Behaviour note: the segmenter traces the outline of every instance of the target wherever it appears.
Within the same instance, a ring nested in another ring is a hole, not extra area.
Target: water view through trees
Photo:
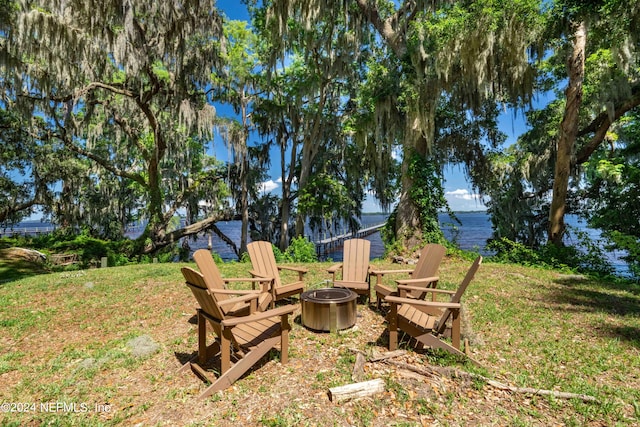
[[[447,214],[439,214],[440,224],[447,239],[457,244],[460,249],[476,251],[484,255],[492,255],[486,248],[486,244],[492,233],[489,215],[483,211],[474,212],[456,212],[461,224],[454,223]],[[568,215],[567,222],[572,231],[566,237],[568,245],[580,245],[575,232],[585,232],[591,240],[597,241],[601,239],[600,231],[588,228],[576,215]],[[0,233],[4,235],[10,234],[14,231],[32,233],[47,232],[53,229],[51,223],[34,222],[30,221],[21,223],[14,228],[0,229]],[[220,255],[223,260],[228,261],[237,260],[235,253],[228,245],[213,233],[211,237],[212,251]],[[241,230],[239,221],[225,221],[216,223],[220,230],[234,242],[239,243]],[[622,251],[613,251],[606,254],[617,273],[625,276],[629,275],[629,269],[625,262],[621,260]],[[384,247],[379,231],[364,238],[371,241],[371,258],[383,257]],[[209,247],[209,234],[201,235],[195,239],[191,239],[186,242],[192,251]],[[363,227],[384,222],[387,214],[368,214],[363,217],[362,223]],[[342,248],[338,247],[328,252],[326,257],[336,261],[342,260]],[[314,234],[308,231],[307,236],[315,241],[328,236]],[[127,237],[136,237],[140,229],[132,228]]]

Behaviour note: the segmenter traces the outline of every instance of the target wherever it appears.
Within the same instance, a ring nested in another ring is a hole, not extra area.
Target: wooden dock
[[[0,237],[8,237],[16,235],[22,235],[24,236],[35,235],[52,233],[56,228],[53,226],[44,226],[42,227],[22,227],[4,228],[0,229]]]
[[[321,258],[336,248],[341,247],[344,243],[345,240],[356,238],[362,238],[378,232],[386,223],[382,223],[371,226],[368,226],[357,231],[329,237],[315,241],[314,242],[316,248],[316,252],[319,258]]]

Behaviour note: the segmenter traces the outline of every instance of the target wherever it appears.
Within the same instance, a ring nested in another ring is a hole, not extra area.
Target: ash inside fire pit
[[[356,321],[356,304],[357,294],[350,290],[345,288],[324,288],[306,291],[301,294],[302,322],[304,326],[310,329],[321,331],[335,331],[345,329],[354,326]]]

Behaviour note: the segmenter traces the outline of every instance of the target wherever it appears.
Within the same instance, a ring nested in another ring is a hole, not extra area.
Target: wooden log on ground
[[[329,398],[332,402],[336,402],[351,399],[369,396],[386,391],[385,390],[385,382],[381,379],[375,379],[369,381],[354,383],[342,386],[330,388],[329,391]]]

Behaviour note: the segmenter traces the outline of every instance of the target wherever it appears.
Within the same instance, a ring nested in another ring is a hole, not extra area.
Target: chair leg
[[[226,373],[231,367],[231,341],[233,338],[232,333],[230,329],[222,329],[221,346],[221,374]]]
[[[390,311],[387,317],[388,322],[389,336],[389,350],[393,351],[397,349],[398,341],[398,334],[397,311],[398,305],[394,303],[390,303]]]
[[[457,348],[443,341],[431,333],[427,333],[416,337],[416,340],[426,346],[433,348],[439,348],[447,351],[454,354],[466,357],[465,353],[464,353]]]
[[[460,329],[460,310],[452,310],[452,318],[451,335],[451,339],[453,347],[460,349],[461,340]]]
[[[291,328],[290,324],[289,324],[287,316],[283,316],[281,319],[281,337],[280,342],[281,346],[280,347],[281,353],[280,360],[282,364],[288,363],[288,353],[289,335],[289,331]]]
[[[279,342],[280,338],[279,335],[265,340],[250,350],[242,359],[237,362],[229,369],[220,375],[217,380],[204,390],[198,397],[201,398],[205,398],[217,391],[223,390],[229,387],[238,379],[243,375],[258,361],[273,348]]]
[[[197,312],[198,336],[198,363],[203,365],[206,361],[207,357],[207,350],[206,339],[207,327],[206,323],[207,321],[203,314],[201,309],[198,309]]]

